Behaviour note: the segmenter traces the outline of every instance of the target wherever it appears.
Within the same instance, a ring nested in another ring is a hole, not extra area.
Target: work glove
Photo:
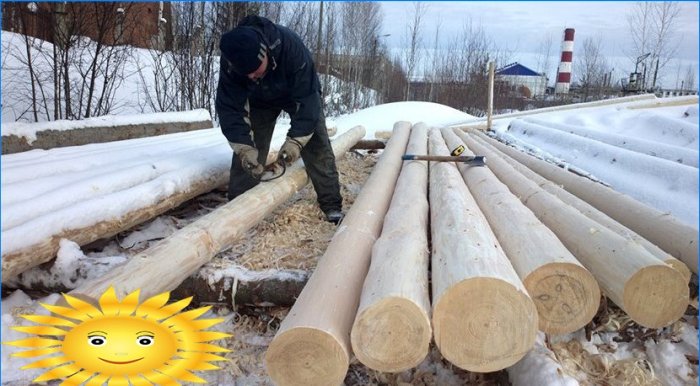
[[[258,150],[254,147],[246,144],[230,143],[233,150],[238,156],[241,162],[241,164],[244,170],[255,179],[260,179],[264,171],[264,166],[258,162]]]
[[[300,158],[300,154],[301,150],[309,141],[313,134],[307,135],[308,136],[298,137],[287,137],[280,149],[278,157],[278,162],[282,161],[288,166],[290,165]]]

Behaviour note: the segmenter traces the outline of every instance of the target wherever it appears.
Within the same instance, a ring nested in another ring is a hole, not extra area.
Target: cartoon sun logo
[[[56,316],[32,315],[21,315],[26,319],[39,325],[16,327],[12,329],[37,336],[4,344],[31,349],[12,354],[17,357],[28,358],[49,356],[22,367],[22,369],[51,368],[32,381],[43,382],[56,379],[65,379],[60,385],[102,385],[107,382],[109,386],[124,385],[179,385],[178,380],[197,383],[207,382],[190,371],[216,370],[220,368],[208,362],[227,360],[213,353],[230,352],[222,347],[205,343],[232,336],[225,333],[203,330],[219,323],[224,319],[197,319],[212,307],[204,307],[180,312],[191,303],[191,297],[166,305],[169,298],[168,292],[154,296],[139,304],[139,290],[130,293],[120,302],[112,286],[99,298],[99,308],[87,302],[68,295],[63,295],[69,307],[40,304]]]

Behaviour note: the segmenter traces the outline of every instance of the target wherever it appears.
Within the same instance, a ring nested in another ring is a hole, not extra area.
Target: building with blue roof
[[[543,97],[546,91],[547,81],[545,74],[539,73],[517,62],[515,62],[498,69],[495,73],[496,81],[502,84],[506,84],[510,88],[513,93],[518,93],[527,98],[534,98]]]

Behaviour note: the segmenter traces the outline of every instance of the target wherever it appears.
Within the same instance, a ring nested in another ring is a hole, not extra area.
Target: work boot
[[[332,209],[325,212],[326,220],[327,221],[333,223],[337,225],[343,220],[344,216],[344,215],[341,210],[336,209]]]

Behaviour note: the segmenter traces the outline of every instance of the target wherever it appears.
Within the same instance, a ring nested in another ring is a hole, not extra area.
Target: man
[[[222,131],[233,150],[228,196],[230,200],[259,184],[277,118],[283,109],[291,118],[291,125],[286,140],[280,149],[278,161],[282,161],[289,165],[301,157],[317,194],[318,203],[328,222],[338,224],[343,218],[340,188],[335,160],[326,129],[320,94],[320,84],[311,55],[297,34],[262,17],[248,15],[237,27],[223,35],[220,41],[221,56],[220,71],[216,100],[216,108]]]

